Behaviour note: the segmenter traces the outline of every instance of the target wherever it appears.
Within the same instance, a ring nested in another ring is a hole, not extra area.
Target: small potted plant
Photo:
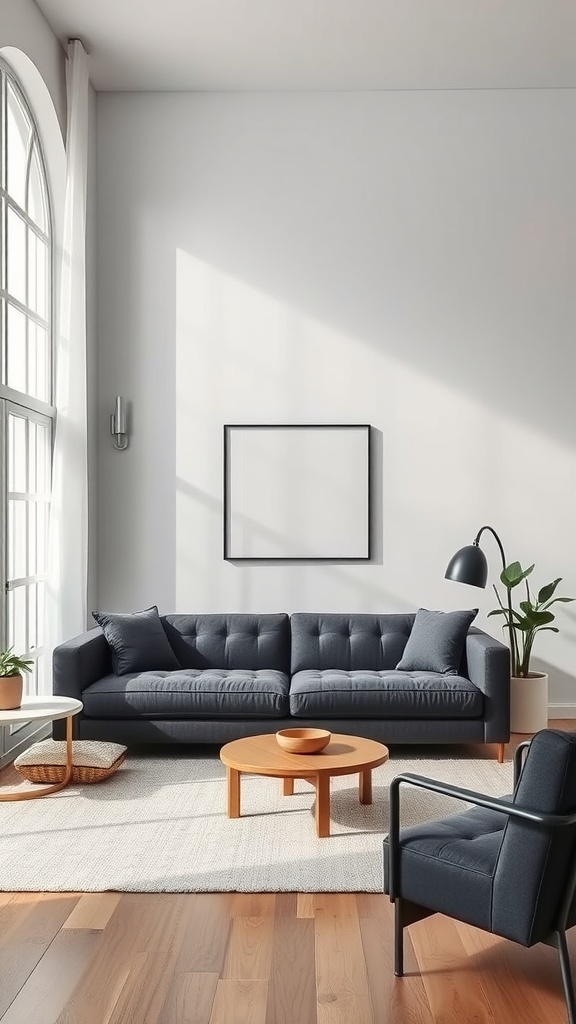
[[[548,716],[548,674],[532,671],[530,666],[533,645],[538,631],[560,632],[553,624],[556,615],[549,609],[557,602],[569,603],[573,598],[555,596],[556,589],[562,578],[558,578],[540,589],[535,600],[530,590],[528,579],[534,568],[534,564],[524,570],[518,560],[505,567],[499,578],[507,592],[506,602],[502,600],[495,585],[494,588],[500,608],[491,611],[488,615],[503,615],[509,632],[511,651],[511,731],[532,733],[547,726]],[[525,599],[518,602],[518,609],[513,608],[512,593],[522,583],[525,587]]]
[[[30,672],[33,662],[29,659],[22,658],[13,653],[13,647],[0,651],[0,710],[13,710],[21,707],[23,685],[22,672]]]

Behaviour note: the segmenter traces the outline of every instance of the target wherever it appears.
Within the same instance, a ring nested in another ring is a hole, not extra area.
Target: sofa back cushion
[[[289,673],[289,617],[284,613],[275,614],[205,613],[201,614],[171,614],[162,617],[164,628],[182,668],[209,669],[271,669]]]
[[[401,658],[415,619],[414,613],[396,614],[295,613],[291,617],[291,673],[313,669],[323,670],[337,668],[347,671],[364,670],[376,671],[393,669]]]

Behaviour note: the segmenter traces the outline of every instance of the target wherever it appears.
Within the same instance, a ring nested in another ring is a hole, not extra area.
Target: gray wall
[[[494,594],[451,585],[443,579],[447,558],[487,521],[500,531],[510,560],[535,561],[538,585],[562,574],[564,592],[576,594],[574,545],[576,449],[574,406],[576,295],[572,280],[576,257],[576,94],[573,90],[326,94],[98,94],[98,306],[99,328],[98,600],[101,608],[133,609],[157,602],[162,610],[377,609],[480,606],[479,624],[495,604]],[[222,425],[227,422],[371,422],[377,430],[376,557],[371,565],[231,565],[222,560]],[[543,634],[536,650],[551,668],[553,702],[574,702],[576,615],[568,605],[557,612],[561,635]],[[132,402],[133,435],[128,453],[113,452],[107,423],[117,392]],[[493,580],[499,571],[498,549],[486,539]]]

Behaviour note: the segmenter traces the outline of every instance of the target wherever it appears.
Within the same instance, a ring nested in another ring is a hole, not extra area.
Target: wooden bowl
[[[277,741],[282,748],[291,753],[298,754],[311,754],[319,752],[327,746],[331,738],[331,732],[323,729],[309,728],[290,728],[275,732]]]

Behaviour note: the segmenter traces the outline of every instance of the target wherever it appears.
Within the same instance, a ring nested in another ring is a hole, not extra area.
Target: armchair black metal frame
[[[496,798],[411,773],[402,773],[394,778],[390,786],[390,828],[388,837],[389,857],[389,897],[394,906],[394,974],[399,977],[403,975],[403,936],[404,928],[437,912],[409,901],[400,896],[399,874],[400,862],[400,794],[402,785],[407,784],[447,796],[458,798],[475,806],[503,813],[518,819],[523,819],[543,828],[556,829],[576,825],[576,812],[569,814],[550,814],[538,812],[512,802],[505,798]],[[576,999],[566,937],[569,916],[576,893],[576,857],[572,859],[565,891],[552,932],[542,941],[558,950],[562,980],[568,1015],[569,1024],[576,1024]],[[520,776],[523,758],[532,741],[526,741],[517,747],[514,759],[514,781],[515,787]]]

